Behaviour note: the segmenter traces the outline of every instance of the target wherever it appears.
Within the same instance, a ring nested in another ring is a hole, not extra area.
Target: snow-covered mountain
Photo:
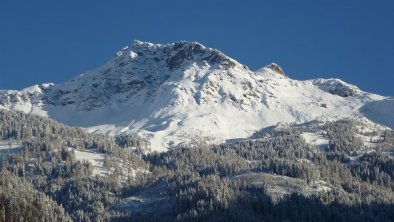
[[[329,121],[345,118],[367,118],[394,127],[394,113],[386,110],[394,107],[394,102],[388,98],[362,91],[357,87],[337,79],[317,79],[302,81],[290,79],[277,64],[271,64],[256,71],[250,69],[215,49],[209,48],[195,42],[182,41],[165,45],[136,41],[129,47],[125,47],[103,66],[83,74],[65,83],[36,85],[19,91],[13,90],[0,90],[0,108],[22,111],[52,118],[70,125],[87,128],[88,131],[114,134],[125,133],[136,133],[151,140],[152,150],[164,150],[178,144],[193,142],[203,139],[212,142],[219,142],[227,139],[247,137],[263,127],[274,125],[279,122],[290,123],[301,123],[313,120]]]

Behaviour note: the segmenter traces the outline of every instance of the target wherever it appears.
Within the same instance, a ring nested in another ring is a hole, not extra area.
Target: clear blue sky
[[[179,40],[193,40],[213,48],[217,48],[252,69],[257,69],[271,62],[275,62],[282,66],[289,76],[295,79],[307,79],[319,77],[336,77],[357,85],[364,90],[394,97],[394,1],[332,0],[307,0],[275,0],[269,1],[255,0],[224,1],[218,0],[146,0],[142,1],[110,0],[36,0],[32,1],[10,0],[0,0],[0,89],[18,89],[39,83],[50,82],[59,83],[70,79],[87,70],[95,68],[104,63],[118,50],[131,43],[134,39],[159,43],[167,43]]]

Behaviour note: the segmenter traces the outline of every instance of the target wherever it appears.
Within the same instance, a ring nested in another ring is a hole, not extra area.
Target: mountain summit
[[[275,63],[272,63],[267,66],[265,67],[269,69],[270,69],[275,72],[282,75],[286,75],[285,74],[283,70],[280,66]]]
[[[169,44],[157,44],[135,41],[131,46],[125,47],[104,65],[94,70],[88,71],[65,83],[36,85],[20,91],[10,90],[0,91],[0,108],[22,111],[52,118],[73,126],[85,127],[89,132],[96,132],[112,134],[129,133],[136,133],[150,140],[152,149],[162,151],[179,144],[195,142],[202,140],[214,143],[229,139],[249,136],[263,127],[274,125],[280,122],[291,123],[300,123],[313,120],[325,121],[346,118],[363,118],[367,116],[373,119],[373,115],[365,115],[362,108],[372,102],[379,103],[387,98],[377,95],[364,92],[357,87],[337,79],[318,79],[303,81],[293,80],[287,77],[279,65],[273,63],[255,72],[219,51],[195,42],[181,41]],[[391,117],[385,124],[391,125]]]

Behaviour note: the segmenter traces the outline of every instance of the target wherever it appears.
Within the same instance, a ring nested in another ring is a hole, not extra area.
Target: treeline
[[[113,153],[119,147],[134,147],[148,149],[150,145],[148,141],[134,134],[126,135],[122,134],[115,137],[99,134],[89,134],[79,128],[74,127],[70,127],[56,121],[34,115],[25,114],[21,112],[9,111],[0,109],[0,140],[15,140],[19,141],[24,140],[34,140],[34,139],[54,141],[61,141],[70,147],[88,149],[98,149],[103,152]]]

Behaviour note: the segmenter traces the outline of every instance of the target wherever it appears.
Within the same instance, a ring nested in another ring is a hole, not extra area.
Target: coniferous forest
[[[117,135],[89,134],[78,128],[69,127],[52,120],[22,113],[0,110],[0,222],[11,221],[380,221],[394,221],[394,160],[392,151],[394,144],[394,132],[388,129],[367,130],[367,123],[351,120],[267,128],[255,133],[251,138],[230,141],[217,145],[208,145],[203,141],[187,146],[179,146],[163,153],[150,152],[148,141],[136,135]],[[325,145],[317,145],[309,142],[302,136],[317,132],[330,141]],[[80,158],[81,152],[102,157],[102,165],[98,166],[91,161]]]

